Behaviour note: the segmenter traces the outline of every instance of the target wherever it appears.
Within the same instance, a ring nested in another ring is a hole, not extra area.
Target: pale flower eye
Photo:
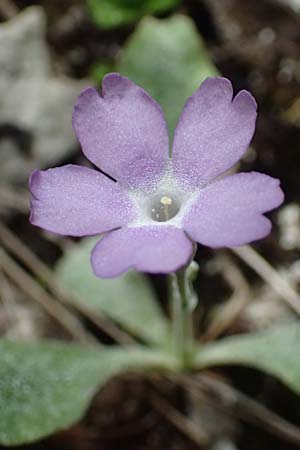
[[[179,211],[180,207],[179,203],[175,199],[168,195],[157,195],[153,200],[150,205],[150,215],[152,219],[158,222],[164,222],[169,220],[176,216]]]

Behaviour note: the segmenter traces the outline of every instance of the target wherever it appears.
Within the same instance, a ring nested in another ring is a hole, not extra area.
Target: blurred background
[[[71,116],[75,99],[84,87],[94,85],[100,88],[102,78],[107,72],[118,71],[144,87],[162,105],[172,133],[185,100],[207,76],[220,74],[232,80],[235,92],[246,87],[258,101],[258,118],[256,132],[251,147],[239,165],[238,170],[258,170],[281,180],[286,199],[284,206],[271,215],[274,225],[272,234],[263,241],[237,252],[212,250],[200,246],[196,255],[201,269],[196,285],[201,304],[196,313],[197,338],[207,341],[223,336],[262,329],[273,323],[279,323],[297,313],[297,293],[279,282],[283,279],[296,289],[300,282],[300,210],[299,206],[300,184],[300,0],[74,0],[0,0],[0,335],[14,339],[33,340],[42,337],[71,340],[74,326],[77,334],[88,328],[105,343],[113,342],[104,319],[100,314],[97,319],[83,306],[76,306],[76,325],[73,311],[70,307],[71,289],[66,279],[61,280],[64,287],[58,286],[59,268],[69,251],[79,245],[78,240],[56,236],[34,228],[28,222],[29,209],[28,178],[32,170],[62,165],[68,163],[90,165],[81,153],[71,126]],[[266,417],[260,418],[258,411],[252,420],[247,419],[250,410],[258,405],[247,404],[234,415],[207,405],[193,405],[193,411],[187,411],[213,435],[212,445],[201,444],[176,414],[184,414],[180,389],[168,385],[161,387],[171,404],[158,404],[149,400],[147,384],[142,380],[128,376],[112,381],[95,400],[86,417],[78,426],[36,444],[20,447],[31,449],[119,449],[180,450],[206,448],[214,450],[299,449],[300,440],[287,440],[285,434],[275,433]],[[300,426],[300,400],[278,382],[253,370],[237,368],[226,371],[233,385],[250,398],[257,400],[284,418]],[[163,277],[154,276],[149,279],[163,306],[166,310],[166,285]]]

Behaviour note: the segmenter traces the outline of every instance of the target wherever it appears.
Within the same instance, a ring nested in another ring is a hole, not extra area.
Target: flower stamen
[[[180,207],[177,201],[168,195],[162,195],[164,196],[158,195],[160,196],[155,197],[153,202],[151,203],[150,214],[152,219],[158,222],[164,222],[169,220],[173,218],[179,211]]]

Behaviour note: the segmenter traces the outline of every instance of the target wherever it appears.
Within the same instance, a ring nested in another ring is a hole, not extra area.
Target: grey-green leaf
[[[296,392],[300,394],[300,360],[299,356],[300,340],[300,322],[294,322],[276,326],[259,333],[242,335],[225,338],[218,342],[206,345],[198,351],[196,359],[196,368],[202,368],[223,365],[239,365],[252,367],[264,371],[280,380]]]
[[[65,255],[59,263],[56,271],[61,282],[73,293],[75,301],[87,307],[96,314],[101,314],[113,320],[132,333],[149,342],[165,344],[168,340],[169,334],[169,325],[158,304],[154,293],[149,282],[145,276],[136,272],[129,272],[120,277],[112,279],[99,279],[93,273],[90,263],[90,253],[96,241],[94,238],[87,238]]]
[[[155,14],[170,10],[179,4],[181,0],[88,0],[88,6],[92,17],[96,24],[103,28],[107,28],[107,29],[132,23],[136,21],[146,14]]]
[[[173,131],[187,97],[195,91],[206,77],[218,75],[217,70],[213,64],[205,47],[191,19],[181,14],[167,19],[161,20],[149,17],[143,19],[125,47],[121,53],[118,68],[121,74],[127,76],[141,86],[153,96],[162,107],[166,116],[171,132]]]
[[[128,369],[140,369],[168,365],[168,356],[163,355],[138,347],[127,350],[116,348],[99,349],[85,348],[76,345],[56,342],[20,343],[3,340],[0,343],[0,444],[11,446],[34,441],[59,430],[67,428],[81,418],[88,406],[93,395],[111,376]]]

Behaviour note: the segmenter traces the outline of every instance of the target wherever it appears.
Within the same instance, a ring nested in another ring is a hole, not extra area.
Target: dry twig
[[[206,433],[195,423],[190,419],[182,414],[171,404],[161,396],[155,392],[154,388],[149,396],[149,401],[153,408],[162,416],[169,422],[178,430],[188,438],[192,442],[201,447],[208,445],[208,437]]]
[[[10,285],[3,272],[4,271],[0,271],[0,297],[5,311],[5,315],[9,325],[13,325],[14,317],[14,311],[16,306],[16,302],[15,297]]]
[[[261,256],[250,246],[241,246],[243,247],[233,248],[232,251],[237,255],[245,262],[276,292],[281,296],[298,315],[300,315],[300,296],[294,288],[286,278],[285,278],[277,271]]]
[[[184,385],[186,389],[190,390],[193,395],[197,395],[207,402],[218,408],[224,409],[228,413],[251,424],[268,431],[282,439],[292,442],[300,447],[300,428],[290,423],[265,407],[256,401],[225,383],[215,378],[203,374],[195,378],[184,376],[174,377],[179,380],[179,383]]]
[[[86,306],[80,305],[74,300],[72,294],[69,292],[60,284],[55,275],[40,258],[39,258],[13,233],[2,223],[0,221],[0,240],[5,247],[12,253],[38,278],[44,282],[49,289],[61,303],[72,307],[89,320],[101,330],[117,342],[123,345],[131,345],[136,342],[129,334],[119,328],[112,322],[105,319],[91,310]]]
[[[69,332],[72,337],[81,342],[87,342],[96,341],[87,332],[83,327],[79,320],[74,317],[65,307],[60,304],[32,278],[6,253],[4,249],[0,249],[0,264],[3,271],[20,289],[41,306],[45,311]]]
[[[230,299],[219,309],[217,314],[213,321],[210,324],[208,328],[201,338],[204,341],[209,341],[215,339],[228,329],[240,314],[249,301],[250,292],[248,283],[238,268],[230,258],[223,255],[218,258],[218,262],[224,276],[228,283],[233,288],[233,293]]]
[[[2,185],[0,187],[0,207],[4,209],[8,209],[16,211],[22,213],[28,213],[28,197],[26,191],[15,191]]]

